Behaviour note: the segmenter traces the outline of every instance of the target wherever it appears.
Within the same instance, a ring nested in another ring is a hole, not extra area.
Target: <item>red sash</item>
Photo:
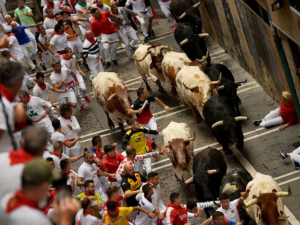
[[[33,201],[29,199],[20,192],[22,191],[17,191],[16,194],[9,199],[7,205],[6,212],[9,213],[18,208],[24,206],[26,206],[39,210],[43,211],[41,210],[43,209],[39,208],[38,203]]]

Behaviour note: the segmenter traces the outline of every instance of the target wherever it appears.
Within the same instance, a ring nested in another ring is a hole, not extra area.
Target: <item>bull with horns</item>
[[[148,46],[150,45],[140,45],[135,52],[133,56],[134,61],[135,59],[135,64],[146,85],[148,91],[152,93],[152,91],[147,81],[147,79],[146,75],[150,76],[157,85],[159,88],[159,92],[166,94],[166,92],[162,86],[161,83],[166,81],[162,71],[162,62],[164,58],[164,54],[163,50],[173,51],[173,49],[168,46],[159,44]]]
[[[127,88],[117,74],[113,72],[101,72],[93,79],[92,83],[94,88],[94,95],[96,99],[99,104],[103,109],[107,117],[108,125],[111,130],[115,128],[113,121],[117,122],[123,135],[125,133],[124,128],[123,121],[127,122],[132,118],[132,115],[129,115],[128,112],[132,104],[131,98],[128,92],[136,91],[142,86],[142,80],[137,88]]]

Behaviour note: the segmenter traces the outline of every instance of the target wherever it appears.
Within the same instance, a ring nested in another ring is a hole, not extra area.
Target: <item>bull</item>
[[[214,81],[218,80],[218,76],[221,72],[222,74],[222,78],[221,83],[218,89],[218,94],[227,98],[229,102],[235,106],[235,109],[237,113],[237,115],[241,115],[240,110],[239,112],[239,107],[242,103],[238,95],[237,94],[237,89],[242,83],[246,83],[248,79],[246,79],[242,81],[235,81],[235,80],[231,72],[225,65],[221,64],[214,64],[209,67],[204,69],[205,73],[209,76],[212,81]]]
[[[147,79],[146,75],[150,76],[155,82],[159,88],[159,92],[166,94],[166,92],[162,86],[161,87],[161,82],[165,82],[165,78],[162,72],[162,62],[164,57],[164,53],[163,50],[165,49],[170,51],[174,50],[173,49],[167,46],[159,44],[155,44],[157,45],[140,45],[135,52],[133,58],[135,60],[135,64],[145,83],[148,91],[150,92],[152,91],[147,81]]]
[[[288,192],[282,192],[281,189],[277,183],[271,176],[257,173],[252,181],[248,183],[247,188],[252,185],[248,198],[244,200],[244,205],[247,211],[251,218],[255,221],[257,225],[288,225],[287,218],[284,211],[284,201],[283,197],[292,196],[292,193],[290,187],[288,187]]]
[[[232,151],[229,148],[229,146],[235,144],[238,149],[242,149],[244,145],[244,136],[242,131],[241,122],[244,120],[248,120],[248,118],[244,116],[237,116],[233,105],[232,105],[222,96],[213,96],[208,100],[204,106],[203,110],[203,114],[206,121],[209,127],[211,127],[213,135],[217,140],[223,147],[224,152],[228,155],[232,155]]]
[[[210,147],[200,152],[194,157],[193,164],[193,176],[184,183],[188,184],[193,182],[195,185],[197,197],[200,202],[211,201],[216,199],[219,197],[221,182],[226,173],[227,169],[227,165],[224,158],[223,154],[219,151]],[[209,217],[209,209],[205,209],[207,217]]]
[[[172,87],[171,92],[174,97],[178,96],[177,95],[176,84],[176,78],[177,74],[185,64],[187,66],[197,65],[201,68],[202,72],[203,70],[201,63],[207,59],[205,58],[198,61],[191,61],[187,56],[185,53],[171,52],[167,52],[164,57],[162,64],[162,70],[165,77],[168,83],[169,82],[170,83]]]
[[[197,3],[195,3],[191,0],[184,0],[186,1],[178,0],[173,0],[170,5],[170,10],[172,15],[175,19],[177,23],[188,22],[192,23],[195,26],[197,26],[198,31],[202,33],[202,21],[201,17],[200,12],[197,7],[201,4],[201,0]]]
[[[212,82],[209,78],[205,73],[201,71],[201,66],[183,66],[181,70],[178,73],[176,77],[176,83],[179,94],[184,102],[187,104],[192,111],[195,119],[198,124],[201,118],[205,119],[203,112],[203,107],[208,100],[214,95],[217,95],[217,91],[216,88],[218,88],[221,81],[222,74],[220,74],[219,80]]]
[[[114,130],[115,126],[112,120],[118,123],[119,127],[124,135],[124,130],[123,121],[128,122],[133,116],[129,115],[127,110],[131,107],[132,103],[129,92],[136,91],[141,87],[142,83],[141,81],[138,88],[127,88],[117,74],[113,72],[101,72],[93,79],[92,83],[94,88],[94,95],[96,99],[99,104],[103,109],[107,117],[109,128]]]
[[[174,36],[176,41],[181,48],[182,50],[192,61],[201,59],[205,57],[208,53],[207,62],[208,67],[211,63],[211,59],[209,55],[208,49],[205,43],[204,37],[206,37],[210,35],[207,33],[203,33],[199,32],[195,26],[193,24],[189,23],[179,23],[174,33]]]
[[[189,175],[190,177],[193,173],[192,168],[193,164],[194,152],[193,142],[195,139],[195,132],[192,138],[190,134],[190,129],[186,123],[177,123],[172,121],[162,132],[162,134],[164,141],[164,147],[166,147],[167,154],[169,157],[175,170],[175,176],[180,180],[184,181],[184,175]]]
[[[223,177],[222,184],[220,190],[221,193],[227,193],[229,196],[231,201],[238,199],[241,195],[241,192],[245,192],[247,184],[252,180],[252,178],[250,174],[244,170],[236,170],[227,174]],[[239,209],[239,215],[241,220],[244,225],[249,225],[251,219],[244,208],[239,206],[238,211]]]

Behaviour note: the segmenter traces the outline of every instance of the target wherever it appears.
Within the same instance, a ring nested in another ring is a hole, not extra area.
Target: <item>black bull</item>
[[[221,193],[225,193],[229,195],[231,201],[238,199],[241,195],[241,192],[245,192],[247,184],[252,180],[252,179],[251,175],[247,172],[243,170],[235,170],[225,175],[222,181],[222,184],[220,190]],[[239,211],[239,215],[243,225],[249,225],[251,220],[250,216],[247,213],[245,209],[241,206],[240,205],[238,209]]]
[[[196,155],[193,161],[193,182],[195,185],[196,192],[199,202],[202,202],[216,200],[219,196],[221,183],[223,178],[226,173],[227,169],[227,165],[225,161],[223,154],[219,151],[215,149],[209,147]],[[207,217],[209,217],[209,209],[205,209]],[[208,172],[213,170],[217,170],[213,173],[209,174]]]

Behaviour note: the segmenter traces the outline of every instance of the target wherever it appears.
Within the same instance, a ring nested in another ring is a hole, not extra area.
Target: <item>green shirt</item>
[[[28,6],[25,6],[21,11],[18,6],[17,10],[16,8],[15,11],[14,16],[19,18],[20,21],[22,25],[28,25],[35,24],[35,23],[32,17],[22,15],[22,13],[28,14],[28,13],[32,11]]]
[[[92,207],[92,211],[94,212],[94,216],[98,218],[99,220],[100,218],[99,211],[98,211]],[[102,199],[100,195],[97,193],[95,193],[95,197],[96,197],[98,203],[102,203]],[[81,199],[81,198],[85,198],[86,196],[84,192],[80,193],[80,194],[75,197],[77,197]],[[95,201],[94,199],[93,203]]]

